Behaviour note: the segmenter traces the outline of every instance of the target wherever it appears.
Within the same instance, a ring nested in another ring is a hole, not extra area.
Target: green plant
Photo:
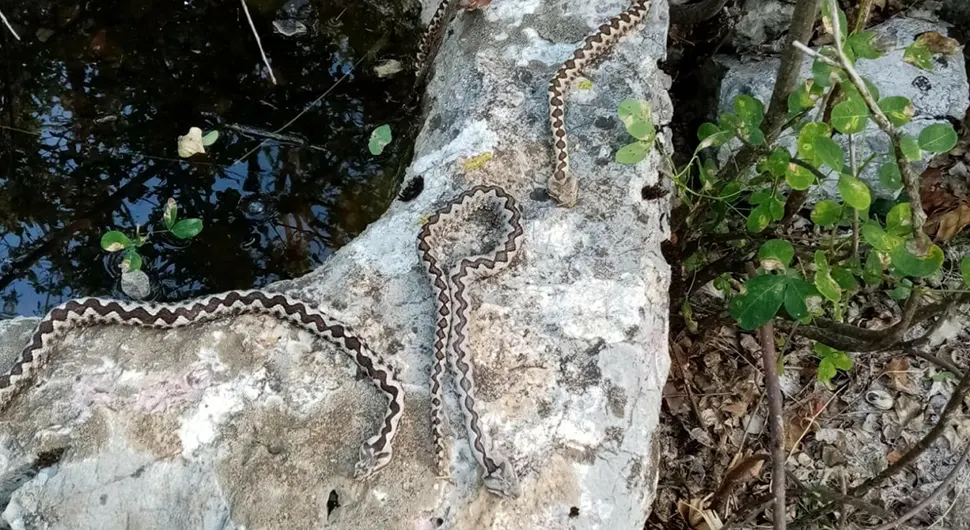
[[[882,56],[875,34],[864,30],[845,35],[846,15],[827,1],[823,3],[823,26],[836,37],[834,43],[816,52],[802,48],[814,57],[811,78],[799,83],[787,98],[787,120],[776,130],[765,130],[765,104],[749,94],[738,95],[733,101],[733,108],[698,128],[699,144],[687,166],[673,177],[679,196],[687,209],[686,233],[699,249],[687,259],[702,277],[707,254],[731,252],[749,257],[755,250],[758,267],[754,276],[745,279],[741,290],[719,279],[718,287],[728,296],[730,314],[742,328],[753,330],[781,316],[807,326],[820,317],[840,323],[849,298],[865,290],[918,305],[920,295],[930,292],[926,279],[939,276],[945,262],[943,250],[928,239],[922,228],[925,218],[920,201],[918,180],[910,164],[929,155],[946,153],[958,143],[954,127],[944,122],[924,127],[915,138],[896,129],[912,120],[914,106],[905,96],[880,96],[877,87],[854,71],[855,62]],[[816,202],[811,211],[810,237],[792,238],[787,225],[808,194],[828,178],[837,179],[838,196]],[[872,121],[890,140],[890,149],[861,160],[856,153],[857,137]],[[837,369],[850,370],[853,361],[839,350],[817,342],[816,351],[822,358],[819,380],[830,380]],[[713,157],[703,157],[706,149],[730,143],[753,154],[749,162],[720,168]],[[860,175],[873,166],[881,182],[890,189],[904,190],[894,202],[877,201]],[[906,48],[906,61],[922,68],[933,66],[927,58],[936,52],[932,45],[919,40]],[[705,239],[718,232],[730,236],[730,245],[705,248]],[[964,257],[959,266],[964,286],[970,286],[970,257]],[[787,131],[793,132],[794,146],[781,145],[777,140]],[[705,279],[714,278],[724,271],[716,271]]]
[[[115,252],[124,251],[124,257],[121,265],[123,272],[131,272],[142,269],[143,261],[137,249],[145,245],[151,235],[162,233],[170,233],[176,238],[186,240],[191,239],[198,235],[204,227],[200,218],[177,219],[178,205],[171,197],[167,202],[162,218],[162,222],[166,229],[155,232],[150,231],[146,234],[141,234],[141,226],[136,226],[135,234],[131,237],[120,231],[108,231],[101,236],[101,247],[108,252]]]
[[[369,138],[368,147],[371,154],[376,156],[382,153],[384,149],[392,140],[392,134],[390,126],[386,124],[384,124],[373,130]]]
[[[636,164],[643,160],[651,150],[656,137],[656,130],[652,120],[652,114],[648,103],[640,100],[626,99],[619,104],[617,112],[627,131],[635,140],[635,141],[620,148],[615,155],[616,162],[627,165]]]

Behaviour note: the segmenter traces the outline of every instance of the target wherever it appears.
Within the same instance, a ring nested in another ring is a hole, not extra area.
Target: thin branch
[[[840,492],[818,485],[810,487],[801,482],[793,473],[789,472],[788,477],[797,487],[807,494],[819,497],[823,497],[825,501],[832,501],[853,506],[864,511],[877,515],[887,520],[896,517],[889,511],[858,498],[848,496],[844,493]]]
[[[257,43],[262,59],[268,70],[273,84],[276,85],[277,83],[276,79],[273,73],[273,70],[266,55],[262,46],[261,41],[253,22],[245,0],[240,0],[247,19]]]
[[[17,40],[19,41],[21,40],[19,36],[1,10],[0,12],[0,19]]]
[[[940,416],[937,422],[928,434],[920,440],[906,453],[898,460],[876,475],[848,491],[848,495],[858,498],[864,497],[871,489],[886,479],[902,470],[910,464],[940,437],[945,430],[952,415],[961,408],[964,397],[970,389],[970,370],[962,378]],[[820,517],[832,513],[836,508],[837,502],[831,502],[798,518],[797,522],[793,523],[793,528],[809,528],[812,523]]]
[[[916,288],[911,291],[904,307],[901,319],[889,329],[887,334],[878,342],[879,346],[887,348],[897,344],[911,327],[922,298],[922,289]]]
[[[916,516],[952,488],[962,468],[970,456],[970,443],[968,443],[962,454],[960,459],[938,487],[929,495],[902,516],[895,520],[878,527],[872,530],[890,530],[896,528],[908,520]]]
[[[785,485],[786,481],[785,468],[786,457],[784,452],[783,399],[779,381],[773,324],[770,320],[759,329],[760,340],[762,349],[762,362],[765,375],[765,384],[769,410],[770,448],[772,463],[772,492],[774,496],[773,523],[773,530],[786,530],[786,496]],[[757,274],[754,267],[749,261],[746,265],[749,276],[754,278]]]
[[[841,37],[842,33],[838,16],[831,16],[831,22],[834,42],[839,61],[839,67],[845,71],[869,108],[877,125],[889,136],[892,143],[897,164],[901,170],[903,183],[910,200],[912,222],[914,235],[918,250],[921,254],[929,248],[930,242],[923,229],[926,219],[926,215],[922,207],[919,178],[913,171],[901,148],[901,134],[892,124],[880,108],[861,77],[854,68],[845,53]],[[838,3],[834,0],[828,0],[832,13],[838,13]]]

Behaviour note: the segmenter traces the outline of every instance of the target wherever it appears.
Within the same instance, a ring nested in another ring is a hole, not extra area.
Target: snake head
[[[488,491],[500,496],[512,499],[517,498],[520,494],[520,488],[515,470],[508,461],[503,460],[497,463],[497,467],[494,471],[485,475],[483,480],[484,486]]]
[[[391,451],[376,452],[370,444],[365,443],[361,447],[358,461],[355,465],[355,470],[354,475],[356,479],[361,480],[367,479],[389,463],[392,457]]]

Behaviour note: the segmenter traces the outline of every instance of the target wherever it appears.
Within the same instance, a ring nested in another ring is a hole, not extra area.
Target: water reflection
[[[169,3],[142,1],[38,2],[0,2],[0,7],[25,39],[19,43],[0,30],[0,288],[0,309],[5,314],[40,314],[65,299],[85,295],[121,296],[118,286],[120,255],[104,253],[98,241],[108,229],[133,234],[137,225],[158,227],[168,197],[178,200],[180,216],[202,218],[206,228],[190,243],[157,233],[140,250],[157,300],[176,300],[203,293],[257,286],[310,271],[376,219],[391,201],[410,152],[416,117],[408,100],[413,91],[407,70],[387,79],[373,74],[373,66],[392,58],[406,63],[418,34],[417,13],[386,2],[376,7],[365,0],[326,3],[255,1],[247,2],[279,84],[272,86],[238,1]],[[221,132],[218,142],[189,161],[178,159],[175,140],[193,126]],[[388,122],[396,137],[381,156],[371,156],[366,147],[371,129]],[[300,20],[309,31],[289,38],[273,31],[274,19]],[[276,131],[310,105],[309,110],[276,137],[267,140],[263,133]]]

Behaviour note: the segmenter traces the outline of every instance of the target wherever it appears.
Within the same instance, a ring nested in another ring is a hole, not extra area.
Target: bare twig
[[[895,520],[878,527],[872,530],[890,530],[895,528],[917,515],[944,494],[948,492],[952,487],[964,465],[970,456],[970,443],[968,443],[959,460],[937,488],[929,495],[902,516]]]
[[[888,520],[896,517],[892,513],[882,508],[860,499],[848,496],[844,492],[840,492],[821,486],[814,486],[810,487],[801,482],[794,474],[789,472],[788,477],[796,486],[804,492],[811,495],[821,497],[828,501],[835,501],[839,503],[850,505]]]
[[[17,40],[19,41],[20,37],[9,22],[5,15],[0,10],[0,19]]]
[[[783,400],[778,374],[773,323],[769,320],[766,324],[759,329],[760,340],[762,349],[762,360],[769,411],[770,449],[772,460],[772,492],[774,496],[773,525],[774,530],[786,530],[785,463],[786,457],[784,453]],[[749,261],[746,265],[749,276],[753,277],[757,275],[754,266]]]
[[[275,76],[274,76],[272,67],[263,49],[260,38],[255,27],[245,0],[240,0],[247,19],[251,29],[255,37],[262,59],[268,70],[272,82],[275,86],[277,83]]]
[[[900,320],[890,328],[883,338],[879,341],[878,346],[887,348],[897,344],[911,327],[922,298],[922,290],[918,288],[914,288],[911,292],[904,306],[903,314]]]
[[[863,497],[874,487],[889,477],[899,472],[910,464],[939,438],[945,430],[950,418],[961,406],[964,397],[970,389],[970,372],[967,372],[962,378],[936,423],[929,433],[918,442],[906,453],[902,457],[875,476],[848,491],[847,495],[858,498]],[[821,516],[831,513],[835,508],[837,502],[831,502],[798,518],[797,522],[793,523],[793,528],[814,528],[809,525]]]

